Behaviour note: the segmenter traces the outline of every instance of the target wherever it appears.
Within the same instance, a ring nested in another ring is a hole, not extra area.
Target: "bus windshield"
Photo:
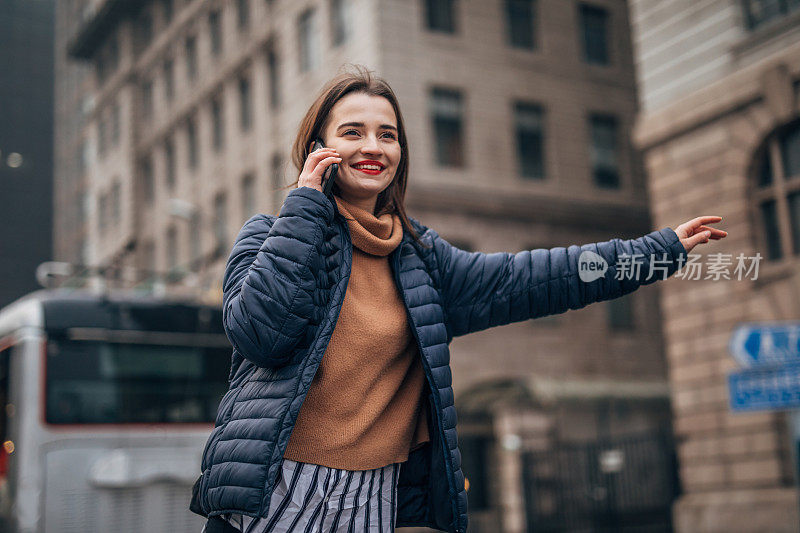
[[[214,422],[220,398],[226,392],[231,349],[218,347],[169,346],[84,340],[49,340],[47,347],[46,378],[46,421],[51,424],[193,423]]]

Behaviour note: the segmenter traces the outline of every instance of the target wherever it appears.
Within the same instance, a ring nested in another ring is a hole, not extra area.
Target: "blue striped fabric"
[[[352,471],[332,468],[314,464],[297,462],[284,458],[280,475],[271,497],[268,516],[264,518],[255,518],[238,514],[225,514],[221,516],[234,528],[243,533],[331,533],[394,532],[397,506],[396,496],[400,462],[376,469],[363,471]]]

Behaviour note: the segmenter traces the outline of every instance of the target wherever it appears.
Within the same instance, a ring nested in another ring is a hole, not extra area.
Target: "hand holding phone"
[[[338,171],[338,162],[342,160],[338,155],[334,149],[325,147],[320,138],[317,138],[307,159],[302,172],[298,180],[298,187],[307,186],[319,190],[330,198],[332,194],[332,190]]]

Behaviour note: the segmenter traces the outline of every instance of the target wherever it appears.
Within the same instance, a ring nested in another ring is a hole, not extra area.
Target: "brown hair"
[[[292,147],[292,161],[300,173],[310,152],[310,146],[315,138],[321,136],[327,125],[331,111],[335,104],[346,95],[353,93],[362,93],[386,98],[393,107],[397,119],[398,139],[401,149],[401,157],[392,182],[378,196],[375,208],[376,215],[387,213],[397,214],[401,221],[405,231],[409,232],[415,241],[425,247],[429,247],[421,242],[406,213],[404,201],[408,177],[409,153],[404,123],[396,95],[385,80],[375,75],[363,66],[355,65],[354,71],[346,71],[337,75],[326,84],[310,107],[299,125],[298,132]],[[338,196],[340,192],[338,184],[334,183],[333,194]],[[287,187],[296,188],[300,177]]]

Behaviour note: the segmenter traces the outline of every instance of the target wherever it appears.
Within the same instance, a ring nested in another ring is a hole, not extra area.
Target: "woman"
[[[406,215],[404,204],[409,156],[404,125],[396,97],[386,82],[363,70],[335,77],[324,89],[301,122],[292,155],[300,174],[294,190],[287,196],[279,216],[256,215],[244,224],[229,258],[223,284],[224,327],[234,348],[229,389],[220,404],[217,421],[203,454],[201,478],[196,485],[196,509],[211,517],[205,531],[359,531],[393,531],[395,527],[422,526],[459,533],[467,529],[467,505],[456,435],[448,346],[453,337],[490,327],[580,308],[592,302],[616,298],[658,278],[645,278],[652,256],[666,262],[669,276],[695,245],[724,237],[726,232],[706,226],[722,217],[706,216],[635,239],[507,254],[469,253],[452,246],[434,232]],[[614,266],[622,253],[645,255],[640,278],[616,280],[612,265],[600,279],[584,283],[576,274],[580,252],[593,251]],[[333,163],[340,165],[331,199],[322,193],[322,173]],[[310,152],[317,136],[327,147]]]

